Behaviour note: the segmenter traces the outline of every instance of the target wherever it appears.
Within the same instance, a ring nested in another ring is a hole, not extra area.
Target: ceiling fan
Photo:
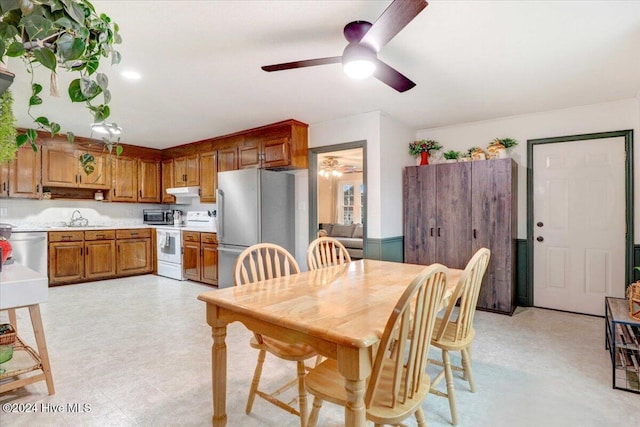
[[[342,62],[345,73],[352,78],[365,78],[372,75],[379,80],[398,91],[403,92],[415,87],[415,83],[393,68],[377,58],[377,54],[380,50],[427,6],[426,0],[394,0],[376,21],[374,24],[364,21],[357,21],[351,22],[344,27],[344,35],[349,43],[344,50],[342,56],[311,59],[271,65],[260,67],[268,72],[322,65]]]

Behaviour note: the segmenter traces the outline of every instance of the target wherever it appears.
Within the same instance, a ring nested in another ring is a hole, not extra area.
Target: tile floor
[[[0,426],[208,426],[212,415],[210,365],[211,332],[206,323],[204,304],[196,299],[197,295],[213,288],[191,282],[179,282],[155,276],[138,277],[51,288],[48,303],[41,306],[57,394],[48,397],[44,382],[0,395],[0,404],[13,403],[37,404],[39,413],[13,413],[0,409]],[[640,395],[611,389],[610,359],[604,348],[604,319],[531,308],[521,308],[511,317],[483,312],[476,315],[477,336],[473,354],[478,393],[470,393],[464,381],[458,379],[456,384],[460,426],[472,427],[531,426],[619,426],[623,427],[640,426]],[[243,412],[257,353],[247,345],[251,334],[239,323],[228,327],[228,385],[227,408],[229,426],[298,426],[297,418],[258,399],[250,416]],[[431,395],[423,403],[429,427],[451,426],[447,399]],[[293,365],[267,357],[263,381],[280,383],[284,374],[288,379],[294,372]],[[343,426],[341,408],[325,404],[320,414],[320,426]],[[33,342],[27,310],[18,310],[18,322],[27,341]],[[91,410],[84,412],[70,412],[68,406],[77,403]],[[62,405],[62,412],[52,412],[53,405]],[[47,403],[51,409],[48,413],[39,412]],[[409,419],[407,424],[415,427],[415,419]],[[7,321],[6,313],[2,313],[0,320]]]

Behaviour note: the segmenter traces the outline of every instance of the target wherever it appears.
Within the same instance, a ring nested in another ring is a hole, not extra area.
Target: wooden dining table
[[[212,327],[212,377],[213,411],[212,424],[217,427],[227,424],[226,401],[227,359],[225,340],[227,324],[239,321],[252,331],[290,343],[304,342],[313,347],[320,355],[337,360],[339,372],[344,376],[347,401],[345,408],[345,425],[355,427],[366,426],[366,413],[364,394],[366,381],[371,372],[375,348],[381,337],[388,319],[396,303],[408,285],[427,266],[365,259],[338,266],[202,293],[197,298],[205,302],[207,322]],[[441,308],[445,306],[463,271],[451,269]]]

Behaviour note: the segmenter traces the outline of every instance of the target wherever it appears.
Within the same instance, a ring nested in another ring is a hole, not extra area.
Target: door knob
[[[539,242],[543,242],[544,240],[545,239],[541,236],[539,236],[535,239]]]
[[[541,222],[537,222],[536,226],[537,225],[539,227],[543,227],[544,224]]]

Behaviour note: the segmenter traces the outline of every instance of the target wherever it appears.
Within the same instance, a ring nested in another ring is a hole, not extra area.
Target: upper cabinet
[[[247,132],[244,136],[244,141],[238,146],[238,168],[293,169],[308,168],[307,145],[307,125],[291,120],[283,123],[263,127]]]
[[[42,193],[41,178],[41,151],[39,150],[34,152],[30,145],[24,146],[17,150],[15,159],[9,163],[1,165],[0,176],[2,183],[0,190],[0,197],[25,198],[40,198]]]
[[[238,147],[229,147],[227,148],[222,148],[218,150],[218,172],[221,172],[233,170],[238,170]]]
[[[208,152],[200,155],[200,202],[205,203],[216,203],[217,179],[217,152]]]
[[[110,158],[108,154],[83,150],[74,150],[68,143],[67,146],[42,146],[42,185],[49,187],[85,188],[94,189],[110,189],[111,175]],[[80,157],[88,153],[94,157],[92,164],[94,168],[93,172],[89,174],[84,170],[80,161]]]
[[[162,161],[162,183],[161,187],[162,195],[161,199],[162,203],[168,203],[172,204],[176,202],[175,196],[168,194],[166,191],[167,188],[172,188],[174,184],[174,174],[173,159],[166,159]]]
[[[156,203],[161,203],[161,166],[159,160],[140,159],[118,156],[113,160],[113,176],[111,201],[129,202]]]
[[[174,168],[173,172],[174,176],[174,183],[175,187],[196,186],[200,185],[200,172],[199,155],[197,154],[186,156],[173,159]]]
[[[159,161],[154,160],[140,159],[138,162],[138,202],[160,203],[162,199],[161,190],[161,165]]]

